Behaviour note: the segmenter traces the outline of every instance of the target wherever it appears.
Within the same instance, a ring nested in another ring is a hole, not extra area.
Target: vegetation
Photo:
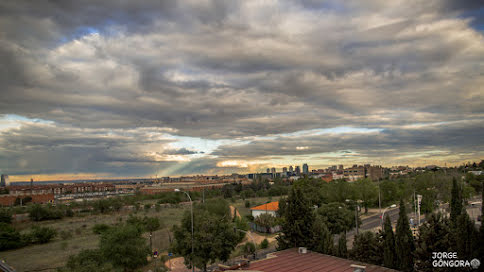
[[[234,230],[235,225],[230,219],[230,210],[226,201],[222,200],[211,200],[194,207],[193,219],[194,223],[194,233],[192,242],[192,221],[190,212],[186,212],[179,226],[175,225],[173,229],[175,240],[172,247],[173,252],[184,257],[187,265],[193,265],[206,272],[208,264],[218,260],[226,261],[237,244],[239,237]]]

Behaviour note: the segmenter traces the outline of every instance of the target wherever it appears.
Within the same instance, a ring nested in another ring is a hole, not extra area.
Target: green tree
[[[261,242],[260,247],[261,249],[265,249],[268,248],[269,244],[268,240],[266,239],[265,239]]]
[[[26,245],[26,244],[21,234],[12,226],[8,224],[4,223],[0,223],[0,251],[18,248],[23,246]]]
[[[347,242],[346,233],[344,232],[342,233],[341,233],[339,238],[338,241],[338,250],[337,255],[342,258],[346,258],[348,257]]]
[[[399,269],[403,271],[413,271],[413,260],[412,253],[415,247],[411,230],[409,224],[404,202],[401,199],[400,204],[399,217],[397,222],[395,238],[395,248],[397,259],[397,264]]]
[[[7,209],[0,209],[0,223],[4,223],[9,224],[12,222],[12,213]]]
[[[266,232],[270,232],[268,230],[276,224],[276,218],[270,214],[260,214],[260,215],[256,217],[254,221],[259,226],[266,228]]]
[[[51,240],[56,236],[57,236],[57,232],[55,229],[48,227],[33,226],[30,235],[31,238],[33,243],[41,243],[39,244],[47,243]]]
[[[355,212],[348,209],[345,204],[339,203],[330,203],[328,204],[324,204],[317,210],[317,214],[320,215],[332,234],[336,234],[348,231],[355,227]],[[359,224],[361,224],[361,221],[358,217]]]
[[[355,260],[368,263],[379,265],[382,263],[381,250],[381,246],[379,245],[379,241],[375,233],[370,231],[362,232],[355,236],[353,244],[352,256]]]
[[[451,230],[449,226],[449,220],[440,213],[433,213],[428,218],[427,222],[423,223],[419,228],[419,234],[416,240],[416,247],[414,255],[415,263],[418,271],[434,271],[435,268],[432,265],[432,256],[433,252],[452,252],[451,246],[453,245],[451,237]]]
[[[302,246],[306,246],[310,244],[312,235],[312,225],[314,221],[314,217],[312,208],[305,197],[301,189],[296,186],[292,186],[288,198],[285,200],[281,200],[287,202],[282,205],[284,211],[283,214],[283,218],[281,226],[282,228],[282,233],[277,237],[279,249]]]
[[[194,265],[206,272],[208,264],[213,262],[218,259],[224,261],[228,259],[230,254],[237,244],[238,237],[234,231],[234,226],[230,220],[230,216],[221,216],[216,213],[210,213],[207,209],[197,208],[194,212],[194,235],[193,240],[194,252],[192,256],[191,216],[189,212],[185,213],[180,226],[175,225],[173,229],[175,240],[172,246],[172,251],[183,256],[188,265],[192,260]]]
[[[363,201],[363,205],[365,209],[365,214],[369,213],[368,212],[368,207],[377,200],[378,196],[378,188],[370,179],[364,178],[366,179],[361,179],[355,182],[354,184],[357,197]]]
[[[479,233],[479,243],[478,241],[479,248],[478,250],[479,256],[484,256],[484,213],[484,180],[483,182],[483,188],[481,191],[481,198],[482,202],[481,207],[481,223]],[[479,165],[482,165],[484,161],[483,159]]]
[[[454,176],[452,183],[451,197],[450,210],[450,218],[451,222],[455,227],[457,223],[457,219],[462,213],[463,207],[460,189],[457,182],[456,178]]]
[[[89,249],[87,250],[83,250],[76,255],[70,256],[65,266],[57,271],[62,272],[89,272],[93,271],[106,272],[110,272],[114,270],[112,266],[104,257],[98,249]]]
[[[385,267],[392,268],[397,268],[396,263],[397,257],[395,253],[395,238],[392,226],[390,219],[389,215],[385,216],[384,226],[383,239],[383,258],[383,263]]]
[[[330,232],[321,216],[316,216],[315,220],[312,227],[312,233],[313,231],[311,244],[310,248],[314,251],[325,254],[333,254],[334,250],[334,242],[333,237]]]
[[[460,259],[465,259],[470,260],[477,257],[478,244],[477,243],[479,237],[479,233],[475,226],[475,223],[465,211],[457,218],[457,226],[453,232],[455,236],[455,247],[457,252]]]
[[[146,264],[147,262],[146,258],[149,253],[150,255],[150,250],[145,239],[141,235],[141,231],[135,226],[128,224],[120,227],[113,228],[109,231],[105,232],[101,235],[99,249],[102,255],[116,267],[122,268],[126,271],[131,270]]]

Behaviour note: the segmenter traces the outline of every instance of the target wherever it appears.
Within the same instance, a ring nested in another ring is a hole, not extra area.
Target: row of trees
[[[344,223],[337,223],[325,218],[323,212],[325,205],[316,209],[311,202],[311,196],[307,197],[308,183],[304,181],[296,183],[291,189],[288,198],[280,201],[280,214],[283,219],[282,227],[283,231],[278,237],[279,249],[304,246],[318,252],[344,257],[349,257],[359,261],[380,265],[404,271],[433,271],[431,260],[432,252],[457,252],[459,259],[470,260],[479,256],[484,256],[484,226],[479,231],[475,226],[474,221],[470,219],[463,205],[463,191],[455,178],[450,192],[450,218],[438,213],[433,213],[429,215],[426,222],[419,227],[418,231],[419,235],[414,239],[409,223],[404,201],[400,200],[400,210],[395,233],[393,230],[389,216],[385,217],[383,230],[375,233],[369,231],[361,233],[355,236],[352,250],[348,252],[346,248],[346,232],[350,229],[338,228],[344,226]],[[340,203],[333,203],[325,207],[335,213],[343,209]],[[333,235],[340,232],[337,245],[335,245]]]

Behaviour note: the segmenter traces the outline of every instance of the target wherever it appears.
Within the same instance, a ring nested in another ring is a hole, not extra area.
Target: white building
[[[254,207],[251,208],[251,212],[253,217],[255,218],[261,215],[262,214],[269,214],[275,217],[276,217],[278,209],[279,202],[277,201],[273,202],[272,202],[261,205]]]

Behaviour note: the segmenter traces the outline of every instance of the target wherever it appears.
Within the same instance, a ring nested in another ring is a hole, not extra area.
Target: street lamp
[[[387,209],[391,208],[395,208],[397,206],[396,204],[392,204],[392,205],[384,209],[383,213],[381,215],[381,227],[383,231],[383,225],[384,215]]]
[[[355,200],[357,201],[353,200],[347,199],[345,201],[348,203],[353,202],[355,205],[355,220],[356,232],[357,236],[359,232],[358,229],[358,211],[360,207],[359,208],[359,204],[361,200]]]
[[[190,201],[191,207],[191,229],[192,239],[191,243],[192,253],[191,260],[192,271],[194,272],[193,258],[194,252],[194,228],[193,211],[193,202],[189,194],[186,192],[179,189],[176,189],[173,191],[178,192],[182,192],[186,194]]]

